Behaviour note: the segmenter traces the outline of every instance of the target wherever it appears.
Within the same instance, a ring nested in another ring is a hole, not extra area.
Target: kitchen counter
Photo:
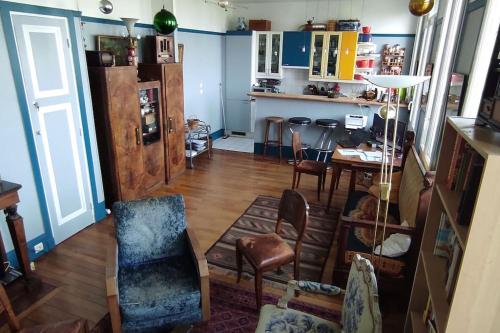
[[[272,116],[285,118],[285,124],[283,134],[283,143],[287,148],[290,153],[291,139],[291,134],[287,122],[290,117],[309,117],[312,121],[311,125],[296,127],[301,133],[302,142],[309,144],[313,147],[317,146],[323,129],[315,124],[315,120],[327,118],[339,121],[339,125],[334,131],[334,141],[344,138],[346,134],[344,124],[346,114],[360,115],[364,115],[368,117],[367,125],[365,129],[367,132],[372,125],[374,115],[383,103],[372,101],[367,101],[361,98],[354,99],[346,97],[342,97],[331,99],[325,96],[275,93],[252,92],[247,94],[252,98],[252,109],[255,115],[255,128],[254,135],[255,145],[254,150],[257,154],[262,152],[265,133],[265,118]],[[407,122],[409,114],[406,104],[401,104],[399,117],[402,122]],[[270,130],[270,140],[277,139],[276,126],[272,126]],[[312,158],[317,157],[312,151]],[[270,150],[276,152],[275,148]]]
[[[254,92],[247,94],[252,97],[263,98],[271,98],[280,99],[295,100],[308,101],[332,103],[355,104],[380,106],[386,104],[386,103],[375,101],[376,100],[369,101],[363,98],[355,98],[355,99],[348,97],[329,98],[325,96],[313,95],[288,94],[284,93],[276,93]],[[400,104],[401,107],[407,107],[407,104],[401,103]]]

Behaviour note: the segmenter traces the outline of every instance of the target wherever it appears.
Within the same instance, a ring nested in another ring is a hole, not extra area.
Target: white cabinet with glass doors
[[[256,78],[271,78],[282,79],[282,45],[283,43],[282,32],[256,32],[256,65],[255,74]]]
[[[340,53],[340,48],[342,36],[340,32],[313,32],[311,42],[311,51],[309,73],[309,78],[313,80],[316,79],[323,80],[334,79],[338,79],[340,71],[339,65]]]

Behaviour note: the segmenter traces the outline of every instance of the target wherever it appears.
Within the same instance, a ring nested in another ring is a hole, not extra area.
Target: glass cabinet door
[[[280,74],[281,62],[280,56],[281,52],[281,33],[272,33],[271,36],[271,44],[270,65],[270,73],[268,74]]]
[[[257,73],[260,74],[266,74],[266,66],[267,44],[267,34],[265,33],[260,33],[258,34],[257,35]]]
[[[327,59],[326,72],[325,74],[326,78],[337,78],[339,70],[338,66],[339,62],[339,57],[340,35],[338,34],[330,33],[328,37],[329,39],[329,43],[327,55]]]
[[[312,41],[310,67],[310,76],[315,76],[319,77],[322,76],[322,67],[324,56],[325,45],[326,41],[325,37],[326,37],[324,33],[313,33],[312,37]]]

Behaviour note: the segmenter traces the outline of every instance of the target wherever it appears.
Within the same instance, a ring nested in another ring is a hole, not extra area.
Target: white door
[[[33,129],[38,160],[54,239],[57,244],[94,222],[88,167],[86,163],[86,157],[75,76],[67,18],[11,12],[11,17],[23,79],[26,98],[30,112],[30,120]]]

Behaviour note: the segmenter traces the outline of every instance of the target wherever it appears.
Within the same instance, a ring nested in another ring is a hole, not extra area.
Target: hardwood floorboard
[[[215,150],[211,161],[202,156],[195,160],[195,168],[187,171],[169,184],[154,191],[150,196],[155,196],[178,193],[185,197],[187,222],[196,232],[203,250],[208,250],[253,201],[259,194],[280,197],[283,190],[291,187],[292,167],[285,163],[279,164],[275,159],[256,157],[252,154],[228,152]],[[41,257],[36,263],[38,276],[48,283],[58,286],[60,291],[45,303],[28,314],[22,321],[24,328],[39,324],[81,318],[87,319],[91,328],[107,313],[104,281],[106,248],[108,241],[114,234],[114,227],[110,217],[103,221],[90,226],[57,246],[49,253]],[[310,202],[316,202],[316,177],[303,175],[299,189]],[[333,203],[334,208],[340,208],[344,205],[348,176],[346,172],[341,179],[341,190],[336,191]],[[300,296],[304,301],[339,308],[342,300],[328,298]],[[235,282],[233,278],[213,273],[213,277],[231,283]],[[321,203],[326,204],[328,188],[321,194]],[[331,257],[325,270],[331,274],[333,262]],[[281,294],[282,291],[267,287],[264,291]],[[242,281],[243,285],[253,289],[253,281]],[[330,180],[330,174],[328,174],[327,188]],[[331,282],[328,276],[325,282]],[[6,330],[2,327],[0,333]]]

